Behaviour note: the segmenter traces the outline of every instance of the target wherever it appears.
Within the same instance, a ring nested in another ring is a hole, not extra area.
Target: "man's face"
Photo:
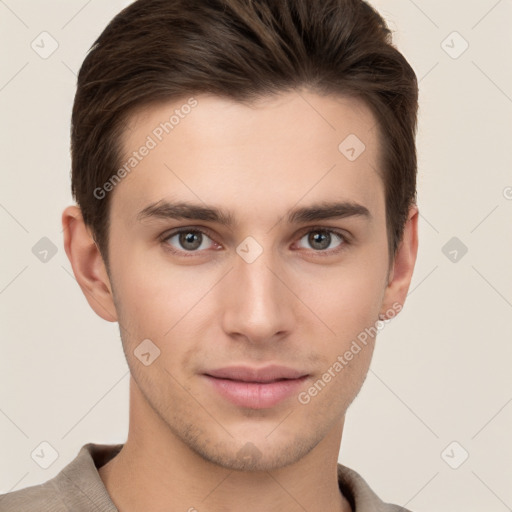
[[[366,106],[354,99],[325,97],[306,92],[285,94],[248,106],[211,96],[196,95],[197,104],[167,133],[155,129],[185,103],[160,104],[133,116],[125,134],[126,160],[151,138],[156,144],[112,191],[110,242],[111,283],[126,356],[141,401],[130,406],[142,429],[149,409],[169,436],[177,437],[202,457],[228,468],[271,469],[298,461],[331,432],[340,432],[346,410],[363,383],[370,362],[374,341],[370,335],[362,344],[360,333],[375,325],[384,303],[389,268],[383,183],[378,173],[380,159],[376,120]],[[235,385],[228,396],[218,391],[224,383],[206,375],[220,369],[241,366],[257,369],[276,364],[296,370],[307,378],[291,384],[288,395],[276,384]],[[229,226],[209,216],[206,220],[151,215],[149,206],[165,202],[219,209],[233,220]],[[289,217],[294,211],[333,203],[360,205],[343,216],[325,218]],[[155,356],[155,345],[161,354],[147,366],[133,353],[145,339],[146,362]],[[342,356],[352,350],[350,362]],[[184,229],[183,235],[175,234],[176,228]],[[331,378],[322,377],[330,369]],[[355,339],[361,350],[354,349]]]

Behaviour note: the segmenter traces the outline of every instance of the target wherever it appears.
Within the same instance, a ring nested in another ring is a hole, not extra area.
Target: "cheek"
[[[114,275],[118,311],[132,338],[147,338],[164,341],[171,336],[172,330],[192,318],[191,312],[202,300],[214,286],[219,277],[212,267],[205,266],[180,266],[173,264],[162,254],[148,262],[148,254],[134,250],[130,255],[126,253],[116,260]]]
[[[377,320],[385,287],[385,263],[376,261],[372,264],[366,259],[359,258],[355,261],[335,267],[316,269],[300,287],[300,295],[311,308],[340,338],[345,339],[349,336],[356,336],[358,332]]]
[[[315,335],[314,345],[316,353],[321,354],[320,374],[304,396],[305,401],[314,398],[318,407],[324,404],[326,408],[332,407],[332,411],[345,411],[362,386],[370,364],[374,347],[377,321],[380,308],[383,278],[378,272],[355,272],[353,268],[352,271],[331,276],[323,282],[322,288],[314,287],[310,289],[309,296],[313,302],[310,306],[335,334],[324,336]]]

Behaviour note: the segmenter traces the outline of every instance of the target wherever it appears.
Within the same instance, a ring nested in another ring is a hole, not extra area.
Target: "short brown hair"
[[[147,105],[201,93],[209,93],[242,102],[249,102],[270,95],[306,87],[316,93],[359,97],[369,106],[377,119],[381,135],[382,175],[386,199],[386,215],[389,255],[393,257],[400,242],[410,206],[416,202],[416,179],[417,165],[415,141],[418,103],[418,89],[415,73],[400,52],[392,45],[391,33],[382,17],[363,0],[138,0],[123,10],[112,20],[92,46],[80,69],[72,115],[71,140],[72,170],[72,192],[91,231],[108,268],[108,243],[110,194],[99,199],[94,192],[111,178],[121,165],[123,128],[132,112]]]

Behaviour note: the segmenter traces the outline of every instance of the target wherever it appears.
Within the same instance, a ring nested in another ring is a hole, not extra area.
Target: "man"
[[[378,329],[403,308],[417,254],[416,151],[417,82],[412,68],[391,44],[389,32],[380,16],[364,2],[353,0],[210,0],[138,0],[115,17],[95,43],[80,69],[72,119],[72,190],[78,204],[63,210],[64,245],[77,280],[92,309],[105,320],[118,322],[131,377],[129,435],[124,445],[85,444],[76,458],[51,481],[1,496],[0,511],[256,511],[392,511],[405,509],[381,502],[361,476],[337,462],[346,412],[366,378]]]

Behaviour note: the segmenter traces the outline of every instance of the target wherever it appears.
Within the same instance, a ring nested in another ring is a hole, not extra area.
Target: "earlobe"
[[[410,285],[417,257],[418,243],[418,223],[419,211],[417,206],[413,205],[409,210],[408,218],[405,225],[402,240],[396,253],[389,276],[389,280],[385,292],[380,315],[388,318],[386,311],[392,310],[397,312],[403,307]]]
[[[91,308],[103,319],[113,322],[117,322],[117,315],[113,298],[111,285],[102,256],[89,230],[85,224],[79,206],[69,206],[63,211],[62,220],[65,250],[72,267],[75,277]]]

